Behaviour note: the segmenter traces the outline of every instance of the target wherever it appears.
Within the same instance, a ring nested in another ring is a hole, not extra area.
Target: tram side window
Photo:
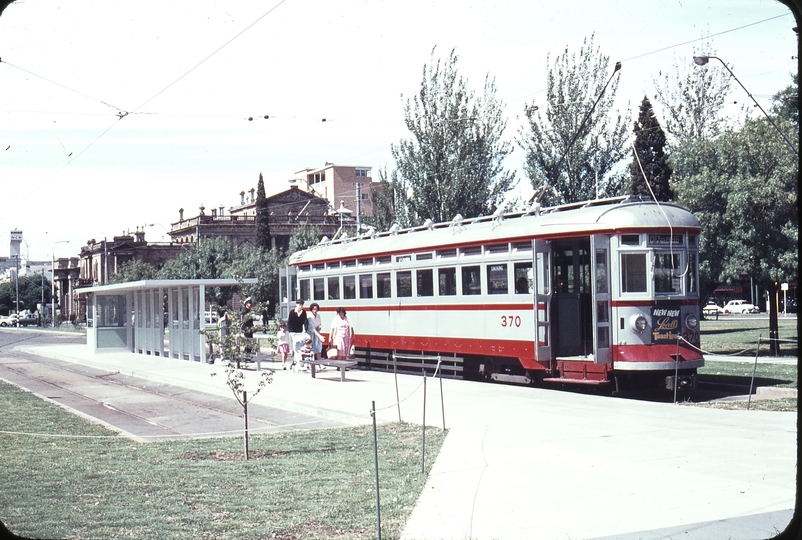
[[[533,271],[531,262],[526,263],[514,263],[515,294],[533,294]]]
[[[439,296],[450,296],[457,295],[456,268],[441,268],[438,270],[439,292]]]
[[[300,286],[300,293],[299,298],[303,300],[307,301],[311,299],[310,292],[310,279],[303,279],[299,280]]]
[[[373,299],[373,278],[372,274],[364,274],[359,276],[360,290],[360,299]]]
[[[356,276],[351,275],[349,276],[343,276],[343,299],[356,299]]]
[[[481,294],[481,272],[479,266],[467,266],[462,268],[462,295],[477,295]]]
[[[433,280],[433,269],[416,270],[417,290],[417,297],[429,297],[434,295]]]
[[[686,294],[693,294],[698,292],[697,281],[698,272],[697,269],[697,253],[688,253],[688,267],[686,277]]]
[[[488,294],[508,294],[508,281],[507,264],[489,264],[487,267],[487,278]]]
[[[398,271],[396,275],[397,297],[412,297],[412,280],[411,271]]]
[[[549,279],[550,275],[549,268],[549,254],[545,252],[539,252],[536,254],[537,270],[537,294],[542,295],[550,294],[550,283]]]
[[[626,253],[621,255],[622,289],[622,293],[647,292],[646,267],[646,254],[642,253],[634,254],[628,254]]]
[[[655,293],[681,293],[681,280],[682,268],[680,268],[680,253],[655,253],[655,266],[654,270],[655,288]]]
[[[390,298],[392,294],[391,291],[391,276],[389,272],[385,273],[378,273],[376,276],[376,280],[377,298]]]
[[[324,278],[314,278],[313,281],[313,294],[314,300],[325,300],[324,282]]]
[[[340,300],[340,288],[339,277],[328,277],[328,300]]]

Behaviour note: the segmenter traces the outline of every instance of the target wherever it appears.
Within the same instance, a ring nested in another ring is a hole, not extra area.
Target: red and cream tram
[[[392,354],[398,369],[433,372],[433,357],[439,358],[445,375],[521,383],[596,384],[615,383],[615,388],[632,387],[694,388],[697,368],[704,363],[699,347],[698,237],[701,225],[691,213],[678,206],[633,198],[616,198],[493,216],[436,224],[328,241],[292,255],[282,286],[289,304],[297,298],[320,303],[325,333],[338,306],[344,306],[354,327],[359,362],[373,369],[393,369]]]

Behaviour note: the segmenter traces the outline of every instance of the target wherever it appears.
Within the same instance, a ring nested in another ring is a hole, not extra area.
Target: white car
[[[708,316],[713,316],[717,314],[722,315],[726,314],[725,310],[714,302],[710,301],[707,305],[702,308],[703,315]]]
[[[724,307],[724,313],[735,313],[742,314],[755,313],[759,313],[759,309],[754,305],[743,300],[730,300]]]
[[[18,320],[16,315],[11,315],[9,316],[0,316],[0,327],[17,326],[17,320]]]

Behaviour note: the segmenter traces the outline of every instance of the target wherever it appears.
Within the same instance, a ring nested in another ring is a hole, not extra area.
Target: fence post
[[[396,355],[396,351],[393,351],[393,364],[395,384],[396,395],[396,399],[398,415],[398,420],[400,424],[402,421],[401,417],[399,392],[397,376]]]
[[[441,404],[441,410],[443,426],[443,431],[447,430],[446,429],[445,421],[444,404],[443,390],[442,381],[442,370],[440,369],[440,365],[441,359],[439,354],[438,356],[439,381],[440,390]]]
[[[377,536],[378,540],[381,540],[381,527],[380,504],[379,481],[378,455],[377,438],[376,414],[375,405],[375,401],[372,401],[372,405],[371,414],[373,421],[374,449],[375,484],[376,494],[377,527]]]
[[[247,397],[247,391],[243,391],[243,397],[244,419],[245,424],[244,439],[244,446],[245,460],[249,460],[248,431],[248,417],[247,406],[248,402]]]
[[[422,449],[421,453],[422,463],[422,474],[425,473],[425,430],[426,426],[425,422],[426,414],[426,376],[424,372],[423,387],[423,409],[422,432]]]
[[[751,376],[749,395],[748,399],[747,410],[750,410],[751,403],[751,399],[754,383],[759,353],[760,343],[761,345],[762,333],[759,336],[755,358],[753,369],[752,378]]]

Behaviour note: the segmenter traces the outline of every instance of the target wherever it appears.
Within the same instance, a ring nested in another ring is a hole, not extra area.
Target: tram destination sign
[[[684,240],[683,235],[655,234],[649,234],[648,239],[648,244],[651,245],[663,246],[674,245],[684,245]]]
[[[680,324],[681,302],[662,302],[652,307],[652,343],[676,343],[680,335]]]

